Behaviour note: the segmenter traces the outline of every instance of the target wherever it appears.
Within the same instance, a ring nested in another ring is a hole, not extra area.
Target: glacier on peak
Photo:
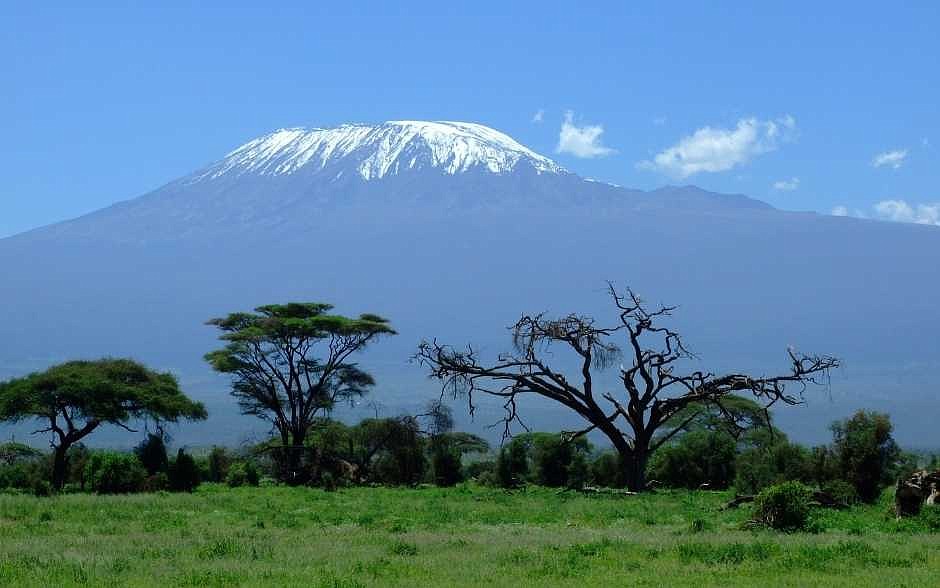
[[[193,181],[216,178],[230,174],[289,175],[302,171],[334,173],[337,179],[351,166],[365,180],[378,179],[410,169],[434,168],[451,175],[477,169],[499,174],[511,172],[521,164],[527,164],[537,173],[565,174],[566,170],[550,159],[529,149],[505,134],[483,125],[461,122],[390,121],[378,125],[348,124],[328,129],[285,128],[257,138],[237,148],[199,174]]]

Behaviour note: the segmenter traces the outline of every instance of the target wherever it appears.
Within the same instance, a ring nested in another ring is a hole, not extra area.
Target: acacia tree
[[[599,326],[592,317],[572,314],[556,320],[540,315],[524,315],[512,328],[514,350],[486,363],[471,345],[463,351],[434,341],[421,343],[415,359],[442,383],[442,394],[466,395],[472,415],[475,394],[482,393],[502,398],[506,410],[504,436],[510,436],[512,422],[523,426],[516,408],[519,396],[531,393],[559,403],[579,415],[588,426],[565,434],[571,440],[596,430],[606,436],[620,455],[628,488],[637,492],[646,489],[646,466],[651,454],[700,416],[697,410],[677,422],[674,417],[689,406],[706,405],[722,410],[722,401],[734,393],[748,392],[767,409],[775,403],[800,404],[807,384],[822,384],[838,360],[827,356],[806,356],[789,349],[790,370],[781,376],[757,377],[741,373],[719,375],[701,371],[680,372],[684,361],[694,359],[678,333],[658,323],[675,311],[675,307],[648,308],[630,289],[620,295],[611,284],[609,291],[619,318],[612,326]],[[619,393],[596,389],[595,374],[621,360],[629,364],[620,363],[619,378],[622,389]],[[573,352],[577,384],[566,378],[564,370],[550,366],[547,359],[560,348]],[[625,341],[623,348],[615,341],[618,337]]]
[[[111,424],[136,433],[128,424],[139,419],[174,422],[180,419],[195,420],[205,419],[207,414],[203,404],[191,400],[180,391],[177,380],[172,374],[153,371],[130,359],[103,359],[94,361],[72,361],[52,367],[44,372],[0,383],[0,420],[11,421],[36,420],[47,425],[33,433],[52,433],[53,462],[52,487],[60,490],[64,484],[67,470],[69,448],[104,424]]]
[[[301,465],[305,442],[311,427],[320,416],[331,412],[336,403],[362,396],[374,385],[374,378],[349,360],[354,353],[362,350],[379,336],[396,334],[385,318],[372,314],[362,314],[357,319],[331,314],[332,305],[320,303],[291,303],[258,307],[254,313],[233,313],[223,318],[212,319],[207,323],[222,330],[221,340],[228,342],[224,348],[208,353],[205,357],[215,370],[232,376],[232,395],[237,399],[243,414],[253,415],[271,423],[281,439],[283,477],[287,482],[300,483],[305,481]]]

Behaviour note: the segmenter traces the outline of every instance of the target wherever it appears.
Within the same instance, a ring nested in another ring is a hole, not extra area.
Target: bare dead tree
[[[442,383],[442,395],[465,396],[473,415],[476,394],[486,394],[504,399],[504,436],[510,436],[513,423],[525,427],[518,414],[518,398],[525,394],[534,394],[558,403],[577,413],[588,426],[565,434],[571,440],[597,430],[607,437],[623,459],[625,483],[630,490],[639,491],[646,489],[645,472],[650,455],[686,427],[699,414],[693,411],[687,417],[675,419],[677,414],[691,406],[713,406],[723,413],[721,400],[735,393],[750,393],[766,410],[778,402],[790,405],[801,404],[807,385],[826,385],[830,370],[840,364],[835,357],[802,355],[789,348],[790,371],[782,375],[757,377],[741,373],[721,375],[700,371],[680,373],[682,361],[694,359],[678,333],[658,323],[673,313],[675,307],[649,308],[631,289],[622,294],[609,284],[609,292],[620,319],[611,327],[599,326],[592,317],[573,314],[554,320],[541,315],[524,316],[511,328],[514,351],[499,356],[495,362],[484,363],[471,345],[462,351],[436,341],[424,341],[414,358]],[[560,346],[575,353],[579,382],[571,383],[561,370],[547,365],[551,348]],[[619,361],[620,392],[595,389],[595,374]],[[623,348],[614,341],[618,338],[625,341]]]

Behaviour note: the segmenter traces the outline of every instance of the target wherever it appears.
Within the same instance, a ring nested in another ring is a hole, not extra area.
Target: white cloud
[[[831,214],[833,216],[844,217],[849,215],[848,207],[842,206],[837,206],[832,209]]]
[[[539,109],[533,116],[531,120],[532,123],[539,123],[543,122],[545,111],[544,109]]]
[[[604,131],[603,126],[599,125],[590,125],[578,126],[574,124],[574,115],[573,111],[567,111],[560,130],[559,141],[556,149],[556,153],[567,153],[580,158],[591,158],[609,155],[616,151],[603,145],[601,137]]]
[[[903,200],[886,200],[877,203],[874,207],[875,212],[879,218],[892,221],[932,225],[940,226],[940,203],[912,205]]]
[[[884,166],[889,166],[895,169],[901,168],[908,154],[908,149],[899,149],[881,153],[875,156],[872,161],[873,167],[878,168]]]
[[[778,181],[773,184],[773,189],[780,191],[792,191],[797,190],[800,184],[800,181],[798,177],[792,177],[791,179]]]
[[[792,116],[788,115],[779,119],[763,121],[752,117],[739,120],[734,129],[715,128],[706,126],[697,130],[692,134],[681,138],[677,144],[662,151],[650,161],[639,162],[639,167],[658,171],[680,178],[685,178],[701,172],[717,172],[726,171],[749,161],[756,156],[776,149],[781,142],[787,140],[795,133],[796,123]]]

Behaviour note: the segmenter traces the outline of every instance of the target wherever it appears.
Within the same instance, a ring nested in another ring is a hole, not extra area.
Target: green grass
[[[940,518],[932,512],[900,523],[890,514],[890,496],[874,506],[814,513],[813,533],[782,534],[744,529],[750,508],[719,512],[728,494],[707,492],[664,492],[640,496],[585,496],[540,488],[512,492],[468,486],[451,489],[356,488],[330,493],[314,489],[277,487],[232,489],[206,485],[194,493],[117,496],[67,495],[44,499],[18,495],[0,495],[0,585],[210,586],[267,585],[342,587],[371,586],[611,586],[716,586],[753,585],[804,586],[934,586],[940,581]]]

